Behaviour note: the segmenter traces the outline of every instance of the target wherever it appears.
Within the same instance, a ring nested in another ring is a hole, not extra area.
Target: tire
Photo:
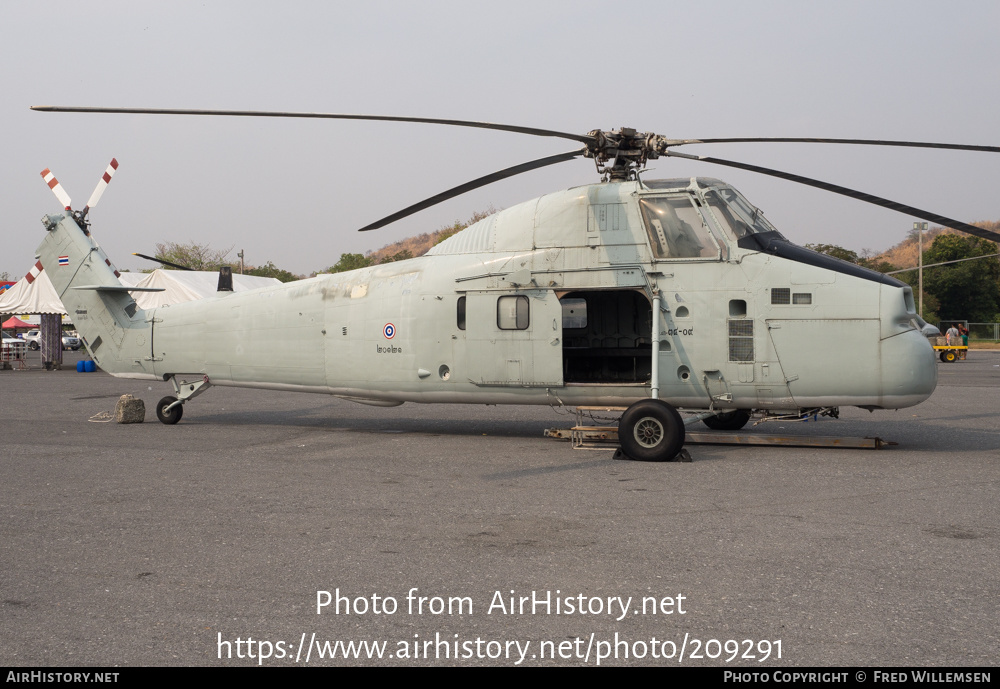
[[[33,351],[35,351],[39,349],[39,345],[36,341],[32,341],[28,343],[28,348]]]
[[[156,406],[156,416],[161,423],[168,425],[176,424],[181,418],[183,413],[183,405],[179,405],[175,407],[168,412],[164,411],[166,407],[175,402],[178,398],[168,396],[161,399]]]
[[[703,423],[710,429],[720,431],[734,431],[742,429],[748,422],[751,416],[750,410],[735,410],[721,413],[716,416],[703,419]]]
[[[958,357],[957,356],[956,352],[950,350],[942,353],[942,361],[949,363],[956,361]]]
[[[680,415],[672,406],[659,400],[647,399],[631,405],[621,417],[618,430],[621,447],[624,453],[633,460],[662,462],[672,460],[680,451],[684,443],[685,431]]]

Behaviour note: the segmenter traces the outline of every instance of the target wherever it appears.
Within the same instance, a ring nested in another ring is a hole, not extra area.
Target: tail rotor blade
[[[43,179],[66,210],[71,210],[71,198],[63,188],[50,170],[47,168],[40,173]]]
[[[97,185],[88,202],[84,212],[96,206],[101,197],[118,167],[118,162],[114,157]]]

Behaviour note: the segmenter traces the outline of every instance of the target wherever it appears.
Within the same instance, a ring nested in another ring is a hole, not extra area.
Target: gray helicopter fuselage
[[[97,363],[112,375],[133,378],[190,380],[207,377],[211,384],[324,393],[387,407],[405,401],[504,404],[626,405],[653,395],[682,408],[785,410],[840,406],[900,409],[926,400],[936,386],[936,364],[931,346],[921,331],[909,286],[844,264],[797,258],[769,251],[763,238],[783,240],[736,191],[716,179],[694,178],[653,182],[604,183],[556,192],[499,212],[463,230],[419,258],[148,310],[138,310],[101,250],[68,213],[46,216],[47,235],[37,254]]]

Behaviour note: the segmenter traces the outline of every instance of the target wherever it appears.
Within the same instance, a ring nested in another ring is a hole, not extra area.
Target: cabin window
[[[503,296],[498,299],[497,323],[499,328],[503,330],[526,330],[529,326],[529,301],[527,296]]]
[[[718,256],[719,250],[707,227],[703,218],[688,196],[681,197],[640,197],[639,204],[655,258],[713,258]]]
[[[585,299],[581,298],[565,298],[561,300],[562,314],[562,326],[564,330],[569,329],[581,329],[587,327],[587,303]]]
[[[466,330],[466,296],[461,296],[457,302],[457,326],[459,330]]]

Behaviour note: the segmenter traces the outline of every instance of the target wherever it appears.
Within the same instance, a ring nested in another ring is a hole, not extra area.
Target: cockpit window
[[[728,236],[734,240],[738,240],[748,235],[752,234],[777,231],[763,216],[762,212],[751,204],[734,189],[727,186],[706,191],[704,196],[714,216]]]
[[[713,258],[718,256],[719,250],[706,225],[699,211],[692,203],[689,197],[687,195],[678,197],[640,197],[639,203],[643,218],[655,257],[660,258]]]

